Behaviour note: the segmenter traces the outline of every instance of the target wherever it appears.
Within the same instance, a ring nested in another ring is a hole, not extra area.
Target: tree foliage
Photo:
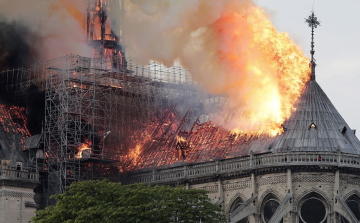
[[[37,216],[32,219],[32,222],[49,222],[56,223],[60,222],[73,223],[111,222],[134,223],[165,223],[178,222],[191,223],[200,222],[213,223],[226,222],[226,218],[222,215],[219,207],[211,203],[205,191],[201,190],[178,188],[174,188],[167,186],[150,186],[142,184],[124,185],[103,180],[101,181],[85,181],[72,183],[67,191],[62,194],[53,196],[57,201],[56,205],[47,207],[46,209],[37,211]]]

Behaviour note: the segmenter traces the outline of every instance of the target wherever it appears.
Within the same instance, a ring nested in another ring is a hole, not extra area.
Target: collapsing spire
[[[307,22],[310,28],[311,26],[312,32],[311,50],[310,52],[311,54],[311,80],[315,80],[315,71],[316,63],[314,57],[315,52],[314,47],[314,29],[320,26],[320,21],[317,20],[317,17],[316,17],[314,12],[312,11],[311,15],[306,19],[306,24]]]

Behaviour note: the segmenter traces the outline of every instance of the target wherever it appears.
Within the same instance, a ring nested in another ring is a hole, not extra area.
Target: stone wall
[[[13,222],[26,223],[30,221],[33,216],[35,216],[36,206],[35,207],[33,188],[26,188],[6,186],[2,186],[0,189],[0,223],[6,223]]]
[[[140,183],[180,185],[184,184],[188,188],[204,189],[208,191],[209,196],[212,201],[222,207],[223,213],[234,223],[247,217],[250,222],[279,222],[282,218],[284,223],[291,222],[300,222],[301,212],[308,213],[302,207],[309,206],[320,207],[323,218],[320,222],[341,222],[344,217],[350,222],[359,222],[360,216],[355,216],[347,202],[348,198],[353,195],[357,196],[360,209],[360,156],[340,153],[318,152],[299,152],[297,153],[267,154],[251,155],[247,157],[216,161],[200,164],[192,164],[168,168],[161,168],[150,170],[144,170],[127,174],[127,183]],[[272,215],[265,217],[264,210],[272,205],[279,208],[272,210]]]
[[[336,190],[336,173],[310,172],[296,172],[291,174],[291,182],[288,182],[288,176],[283,173],[277,173],[255,176],[255,180],[256,184],[254,189],[251,183],[251,178],[246,177],[240,179],[226,180],[221,183],[224,190],[224,213],[229,217],[229,211],[235,200],[240,197],[243,201],[248,200],[253,194],[257,194],[256,202],[256,212],[248,217],[249,222],[263,222],[263,212],[262,208],[267,196],[271,194],[281,203],[290,190],[293,192],[291,204],[292,208],[283,218],[283,222],[299,222],[299,218],[301,203],[306,199],[314,196],[322,200],[326,208],[326,222],[337,222],[341,218],[339,213],[336,212],[336,208],[345,209],[336,202],[335,194],[339,193],[345,200],[352,195],[356,195],[360,198],[360,181],[358,175],[343,174],[339,174],[339,191]],[[213,183],[207,183],[207,188]]]
[[[291,205],[291,210],[282,217],[284,223],[296,222],[300,222],[299,214],[302,203],[313,196],[322,201],[326,209],[326,217],[325,222],[330,223],[338,222],[341,218],[340,214],[336,212],[335,207],[343,208],[335,202],[335,196],[338,192],[346,200],[350,195],[357,194],[360,198],[360,181],[358,175],[343,173],[339,173],[339,191],[336,190],[336,172],[292,172],[289,168],[287,171],[275,173],[268,173],[242,177],[234,179],[222,179],[192,184],[188,184],[188,188],[204,189],[208,191],[208,195],[213,202],[221,205],[223,211],[226,216],[230,216],[230,210],[235,201],[239,198],[245,202],[255,195],[255,201],[248,205],[253,205],[253,209],[249,208],[246,209],[247,213],[255,212],[247,216],[250,223],[256,223],[264,222],[263,213],[263,206],[267,198],[271,195],[281,204],[291,190],[292,194],[290,201],[286,205]],[[252,182],[256,182],[254,187]]]

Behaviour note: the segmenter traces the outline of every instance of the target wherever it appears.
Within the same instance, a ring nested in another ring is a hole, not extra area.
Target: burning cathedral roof
[[[5,160],[10,160],[14,162],[23,162],[27,163],[27,157],[22,151],[25,138],[29,136],[30,134],[26,126],[27,119],[25,115],[25,109],[16,106],[0,105],[0,159]]]
[[[57,98],[65,88],[61,85],[46,86],[49,101],[63,104],[51,107],[49,114],[48,134],[53,134],[55,141],[59,143],[59,148],[47,147],[56,154],[64,154],[60,150],[73,139],[79,139],[76,127],[71,129],[71,134],[63,134],[68,130],[52,131],[60,126],[76,125],[53,114],[64,114],[69,107],[77,111],[70,114],[75,117],[71,121],[82,127],[86,126],[92,134],[82,135],[85,139],[92,135],[104,140],[96,143],[99,148],[105,149],[105,137],[110,151],[114,154],[112,158],[117,160],[119,154],[122,170],[134,170],[166,165],[180,165],[186,163],[200,163],[216,160],[247,156],[251,153],[260,153],[298,151],[325,151],[332,152],[340,150],[345,153],[360,154],[360,143],[353,132],[340,115],[317,83],[313,77],[308,82],[308,59],[286,34],[278,33],[262,10],[252,6],[241,13],[248,16],[228,15],[216,22],[210,27],[218,36],[212,37],[214,46],[220,46],[219,54],[214,63],[207,62],[200,79],[205,83],[210,80],[217,83],[227,79],[226,87],[221,85],[223,95],[232,94],[233,98],[238,99],[239,89],[245,88],[251,91],[252,96],[236,105],[251,104],[255,106],[262,104],[257,110],[272,110],[267,105],[279,100],[285,102],[278,106],[290,111],[296,98],[299,98],[291,115],[283,124],[283,133],[275,137],[231,132],[210,122],[201,122],[197,120],[184,130],[185,116],[175,109],[167,106],[175,106],[169,101],[181,94],[181,102],[195,95],[191,90],[185,92],[185,87],[180,86],[184,76],[182,71],[171,73],[171,77],[179,83],[162,82],[165,72],[156,66],[146,69],[137,66],[123,57],[118,37],[120,30],[113,31],[109,22],[98,20],[107,16],[99,16],[104,10],[97,10],[99,1],[90,1],[86,12],[87,22],[87,40],[92,43],[104,43],[99,53],[104,56],[115,55],[120,57],[109,58],[109,67],[102,60],[78,59],[74,55],[62,60],[48,61],[45,73],[50,77],[59,77],[59,80],[68,81],[71,94],[65,95],[71,99],[58,102]],[[17,131],[25,137],[30,134],[15,127],[21,122],[17,119],[0,119],[2,134]],[[122,105],[121,122],[127,125],[120,132],[122,137],[118,137],[116,130],[112,130],[112,115],[118,105]],[[218,78],[219,70],[209,64],[226,64],[225,75]],[[285,87],[281,91],[286,92],[282,98],[268,97],[280,86]],[[313,13],[307,21],[312,29],[316,28],[319,23]],[[39,136],[26,139],[26,146],[31,147],[39,141]],[[200,55],[211,55],[208,51],[213,52],[212,44],[207,43]],[[153,109],[156,105],[160,107],[164,116],[155,117]],[[255,76],[242,76],[238,74],[244,72],[243,68],[250,69]],[[92,88],[100,98],[95,104],[92,94],[86,92]],[[136,125],[142,115],[153,120]],[[79,115],[77,106],[82,99],[84,111]],[[0,117],[8,117],[6,109],[0,107]],[[111,136],[106,136],[111,132],[117,139],[121,138],[122,142],[112,142]],[[275,69],[265,77],[258,74],[271,68]],[[110,106],[100,106],[106,103],[114,98],[119,99]],[[313,59],[314,45],[312,40],[311,61],[314,69],[315,64]],[[199,61],[192,68],[194,76],[199,69]],[[67,75],[60,75],[69,64],[70,68]],[[97,65],[96,69],[90,69],[91,60]],[[259,91],[270,85],[273,86],[258,95]],[[113,75],[122,64],[124,70]],[[100,76],[100,81],[96,83],[92,77]],[[290,113],[281,116],[280,124]],[[252,58],[247,56],[249,52],[256,52]],[[236,51],[240,48],[245,50],[241,55]],[[90,126],[87,122],[95,122],[97,126]],[[152,70],[154,75],[143,77]],[[62,157],[56,157],[57,160],[67,160]],[[279,76],[279,81],[270,81]],[[104,124],[94,119],[105,120]],[[245,48],[243,42],[250,42]],[[70,147],[77,147],[72,142]],[[117,151],[112,151],[114,144]],[[104,1],[104,5],[112,1]],[[243,28],[237,24],[245,24]],[[234,86],[234,82],[242,84]],[[235,41],[223,41],[229,39]],[[290,89],[296,89],[293,93]]]
[[[164,129],[158,132],[158,134],[150,135],[148,141],[144,140],[142,144],[129,153],[130,162],[126,163],[126,169],[130,170],[143,169],[166,165],[169,166],[183,165],[185,163],[200,163],[209,161],[239,157],[250,155],[250,151],[256,154],[272,152],[279,153],[292,151],[301,152],[311,151],[332,152],[336,152],[340,149],[342,153],[360,154],[360,142],[355,135],[355,131],[350,128],[331,102],[314,78],[306,83],[300,97],[295,105],[296,110],[292,114],[290,118],[285,121],[283,125],[284,131],[281,135],[274,137],[243,134],[237,135],[216,126],[210,122],[202,124],[195,124],[191,132],[176,134],[176,127],[180,123],[173,122]],[[166,132],[165,136],[159,133]]]

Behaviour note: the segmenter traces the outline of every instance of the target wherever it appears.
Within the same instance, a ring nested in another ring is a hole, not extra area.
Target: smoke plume
[[[20,67],[26,67],[30,64],[35,62],[37,56],[29,43],[34,40],[34,35],[23,25],[15,21],[9,22],[5,22],[3,18],[2,19],[0,15],[0,71]],[[8,77],[4,75],[0,75],[0,97],[1,103],[14,104],[14,96],[12,87],[7,85],[8,81]]]
[[[16,67],[24,67],[34,62],[36,56],[35,54],[31,55],[34,49],[31,48],[30,42],[35,40],[34,35],[23,25],[15,21],[9,22],[2,21],[0,16],[0,70],[4,70]]]
[[[87,45],[85,28],[87,0],[30,0],[1,0],[0,7],[0,71],[10,69],[22,67],[26,68],[35,63],[63,56],[67,54],[77,54],[87,56],[91,56],[92,49]],[[0,75],[0,103],[13,104],[26,107],[28,119],[28,128],[31,134],[37,134],[41,132],[42,123],[44,118],[45,94],[33,85],[27,90],[27,94],[25,99],[14,99],[14,93],[15,89],[8,85],[8,79],[12,80],[14,77],[4,75]]]
[[[283,121],[290,116],[294,103],[301,93],[304,84],[309,78],[309,60],[303,54],[300,48],[292,42],[286,33],[280,33],[274,28],[264,10],[258,7],[251,0],[184,0],[180,1],[162,0],[126,0],[127,12],[123,26],[123,33],[127,50],[127,54],[145,64],[153,59],[169,67],[177,61],[191,73],[194,79],[213,94],[226,94],[230,100],[219,115],[212,117],[215,122],[227,128],[275,135],[280,133]]]
[[[45,116],[45,92],[41,92],[36,85],[30,85],[26,92],[25,103],[26,107],[27,119],[28,117],[27,127],[29,131],[32,135],[39,134],[40,134],[43,126],[43,120]]]
[[[34,0],[30,1],[18,0],[2,0],[0,8],[0,55],[6,59],[0,58],[0,67],[15,67],[19,64],[12,64],[7,60],[23,62],[26,66],[30,62],[52,59],[69,54],[77,54],[89,56],[91,52],[91,48],[86,43],[85,25],[86,1],[58,0]],[[3,44],[6,40],[7,44]]]

